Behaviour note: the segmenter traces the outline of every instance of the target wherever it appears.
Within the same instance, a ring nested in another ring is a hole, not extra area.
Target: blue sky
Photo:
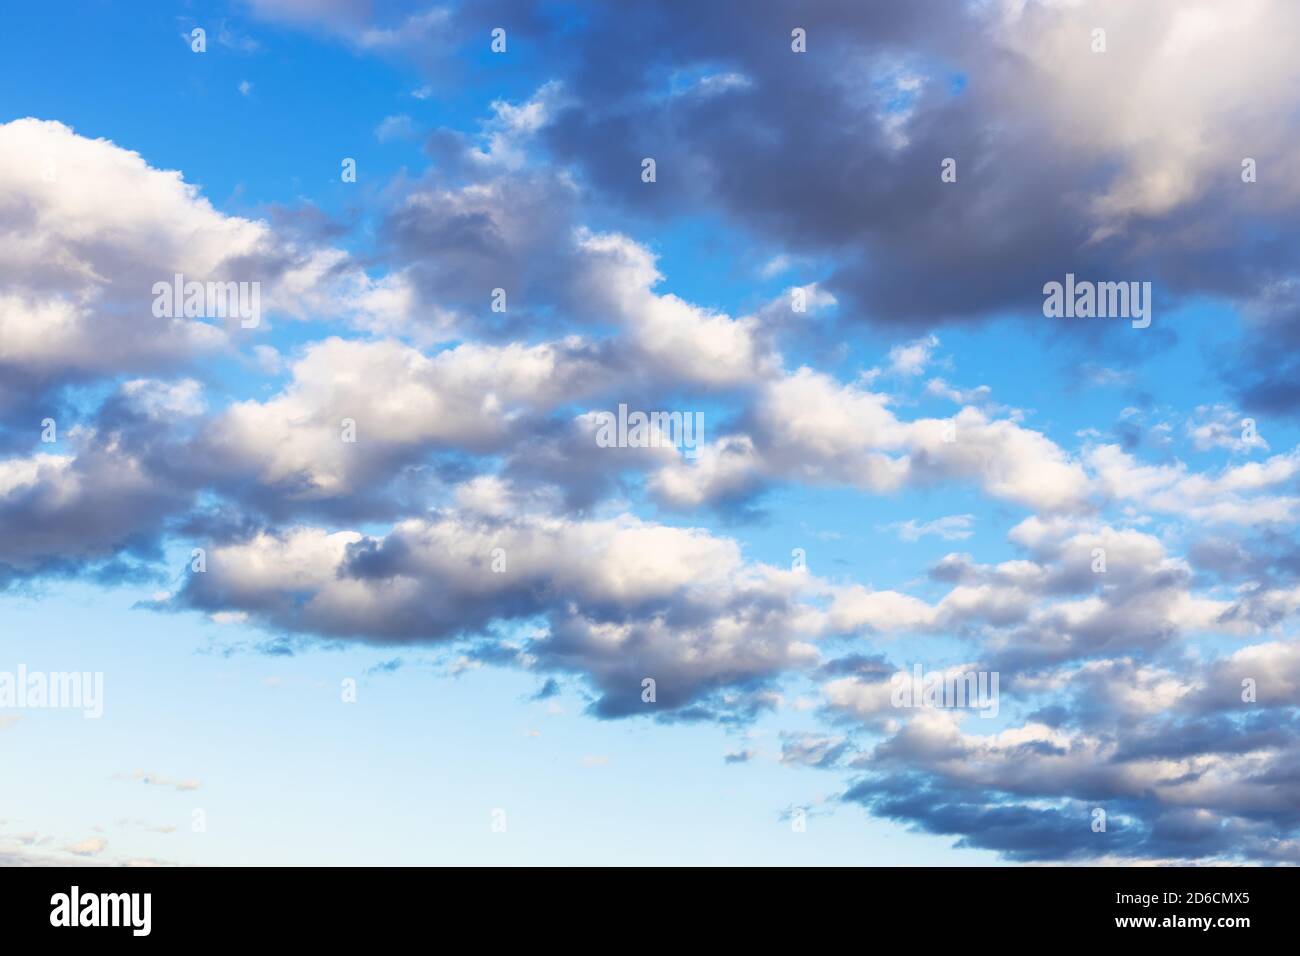
[[[348,0],[231,0],[225,3],[28,5],[12,12],[0,55],[0,482],[0,671],[103,672],[105,715],[0,705],[0,755],[13,768],[0,799],[0,862],[236,864],[901,864],[1296,862],[1300,569],[1294,252],[1300,196],[1285,179],[1294,82],[1272,13],[1161,1],[1140,18],[1120,2],[797,6],[708,3],[688,24],[674,5],[365,3]],[[1045,316],[1042,285],[1065,277],[1152,285],[1151,324]],[[913,666],[1001,676],[997,716],[966,708],[899,709],[889,692]],[[157,314],[150,287],[174,276],[259,284],[259,322]],[[703,447],[599,448],[594,422],[616,406],[704,414]]]

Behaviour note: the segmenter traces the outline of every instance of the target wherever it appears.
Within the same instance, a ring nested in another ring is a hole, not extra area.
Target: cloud
[[[959,836],[959,845],[994,849],[1015,861],[1094,860],[1109,857],[1229,861],[1258,856],[1270,859],[1297,823],[1289,771],[1296,743],[1294,718],[1271,717],[1267,712],[1229,718],[1209,727],[1176,715],[1181,701],[1203,696],[1203,692],[1127,662],[1101,662],[1062,676],[1066,697],[1096,702],[1080,711],[1082,725],[1075,728],[1032,721],[984,734],[965,733],[953,712],[918,710],[856,764],[864,771],[844,797],[867,806],[875,813],[917,825],[926,831]],[[1118,691],[1131,680],[1129,695],[1097,702],[1097,692]],[[1106,831],[1091,828],[1098,809],[1106,812]],[[1233,709],[1240,715],[1245,708],[1238,696]]]
[[[849,750],[849,743],[842,737],[835,737],[804,733],[805,734],[782,734],[782,744],[781,763],[787,766],[801,766],[822,769],[832,769]]]
[[[368,27],[355,40],[360,47],[373,50],[408,47],[418,44],[424,44],[436,38],[450,16],[447,10],[435,7],[422,12],[411,14],[395,26],[387,27]]]
[[[933,349],[939,345],[938,336],[931,335],[906,344],[894,346],[889,353],[890,370],[897,375],[908,376],[916,376],[922,373],[931,360]]]
[[[839,264],[828,286],[869,321],[896,324],[978,317],[1004,310],[1038,313],[1042,283],[1063,273],[1151,278],[1179,295],[1208,292],[1242,296],[1264,275],[1288,275],[1287,254],[1270,241],[1240,241],[1194,228],[1196,222],[1270,223],[1294,249],[1297,190],[1290,184],[1241,183],[1242,142],[1267,165],[1288,163],[1295,151],[1270,120],[1294,106],[1295,68],[1273,26],[1296,16],[1284,3],[1262,3],[1232,11],[1207,3],[1159,2],[1141,11],[1117,0],[1084,6],[972,4],[955,13],[937,4],[913,3],[906,12],[833,3],[805,13],[811,49],[792,73],[788,49],[776,50],[772,37],[789,35],[780,10],[758,11],[738,25],[726,3],[706,12],[689,37],[654,13],[590,17],[586,31],[592,54],[572,66],[564,81],[582,104],[559,115],[547,130],[547,143],[560,159],[578,166],[592,185],[629,211],[655,217],[705,205],[792,251],[834,256]],[[720,101],[656,96],[657,77],[635,50],[675,63],[723,62],[751,83]],[[653,191],[621,173],[624,163],[655,154],[661,173]],[[1105,54],[1091,51],[1091,30],[1104,22],[1110,42]],[[957,158],[958,180],[944,184],[938,175],[942,157]],[[1170,79],[1195,74],[1191,89]],[[532,42],[559,43],[558,31]],[[1078,121],[1060,123],[1067,109]]]
[[[253,15],[326,33],[352,54],[411,60],[429,75],[413,96],[425,101],[459,78],[457,49],[484,55],[485,23],[507,23],[511,46],[546,68],[485,108],[477,124],[423,133],[428,166],[377,185],[365,220],[336,224],[310,206],[249,218],[222,213],[178,172],[156,168],[126,147],[35,118],[0,124],[0,588],[57,574],[109,583],[159,574],[166,549],[205,546],[208,566],[141,605],[269,631],[264,650],[349,640],[383,648],[369,675],[397,671],[411,646],[439,646],[438,672],[452,677],[491,663],[531,674],[544,709],[574,690],[596,716],[740,724],[793,710],[817,728],[779,731],[781,765],[827,769],[845,777],[844,802],[1015,861],[1297,861],[1300,556],[1292,540],[1300,455],[1271,448],[1243,419],[1297,410],[1296,201],[1287,124],[1300,86],[1288,37],[1300,14],[1280,2],[1044,3],[819,4],[802,12],[811,52],[789,52],[787,14],[773,7],[705,4],[690,31],[660,10],[583,5],[577,19],[511,0],[455,10],[324,0],[250,0]],[[760,500],[816,498],[829,489],[938,515],[883,525],[902,540],[966,541],[1014,513],[1006,544],[977,540],[911,579],[901,561],[890,586],[796,573],[749,557],[742,541],[696,524],[754,520]],[[991,386],[960,387],[952,351],[976,334],[953,323],[999,320],[989,331],[1060,344],[1082,379],[1127,388],[1120,422],[1063,439],[1085,409],[1025,411],[993,403]],[[1240,337],[1216,353],[1226,389],[1186,416],[1156,404],[1138,364],[1178,338],[1161,317],[1202,296],[1243,309]],[[1118,337],[1096,325],[1041,325],[1041,286],[1064,275],[1156,283],[1156,329]],[[888,641],[935,670],[991,669],[1003,676],[1003,719],[892,706]],[[151,285],[176,275],[263,283],[265,326],[154,315]],[[620,405],[705,412],[709,437],[693,459],[671,448],[600,448],[597,414]],[[674,276],[684,237],[728,249],[762,289],[732,294],[728,277]],[[416,137],[417,121],[398,113],[374,129],[381,143]],[[122,779],[188,792],[201,784],[138,771]],[[1176,439],[1227,464],[1174,456]],[[218,42],[250,54],[258,45],[222,29]],[[1260,165],[1257,183],[1240,179],[1245,151]],[[657,159],[658,181],[640,182],[641,157]],[[37,441],[44,417],[57,419],[58,441]],[[1097,22],[1107,29],[1107,52],[1088,49]],[[937,401],[952,404],[944,418],[911,411]],[[942,158],[957,160],[957,182],[939,179]],[[1105,835],[1088,826],[1099,807],[1110,815]],[[913,499],[948,493],[941,511]]]
[[[1258,433],[1253,419],[1248,419],[1225,405],[1219,404],[1212,407],[1201,406],[1196,409],[1196,419],[1187,423],[1187,432],[1196,451],[1204,451],[1214,448],[1224,448],[1234,452],[1247,453],[1254,450],[1269,451],[1269,445]]]
[[[1073,530],[1068,523],[1048,524],[1032,517],[1011,530],[1010,539],[1028,547],[1034,560],[1011,560],[992,566],[975,564],[967,555],[948,555],[931,570],[932,578],[955,585],[934,604],[899,591],[870,589],[858,584],[828,586],[830,627],[837,632],[865,631],[886,634],[951,632],[979,639],[994,669],[1020,670],[1122,650],[1154,651],[1168,646],[1179,637],[1206,630],[1243,634],[1259,633],[1259,610],[1248,603],[1206,596],[1192,591],[1192,571],[1184,560],[1169,556],[1158,539],[1136,531],[1107,527]],[[1281,594],[1274,603],[1276,615],[1291,616],[1295,608]]]
[[[233,278],[226,273],[271,252],[264,225],[218,213],[175,173],[150,168],[140,156],[102,140],[86,140],[61,123],[22,118],[0,126],[0,150],[7,159],[0,171],[0,234],[4,235],[0,274],[5,291],[0,297],[0,361],[9,384],[0,395],[0,402],[14,403],[22,391],[100,375],[164,369],[224,346],[227,330],[192,318],[153,318],[151,285],[180,272],[199,280]]]
[[[1273,489],[1289,487],[1300,468],[1300,452],[1274,456],[1261,462],[1249,462],[1227,468],[1214,477],[1192,472],[1181,462],[1170,465],[1143,465],[1117,445],[1100,445],[1087,450],[1085,460],[1094,472],[1103,491],[1116,498],[1133,500],[1147,510],[1180,515],[1208,524],[1226,523],[1243,525],[1296,523],[1299,500],[1293,495],[1271,493]]]
[[[1085,509],[1091,486],[1082,466],[1048,438],[1012,421],[991,419],[983,412],[969,406],[950,419],[900,420],[889,407],[888,396],[840,383],[824,373],[806,367],[760,386],[748,431],[715,440],[700,456],[700,467],[673,461],[651,480],[651,489],[669,504],[693,507],[723,496],[757,492],[767,481],[797,481],[820,485],[843,485],[881,494],[953,480],[975,481],[988,495],[1038,509],[1068,511]]]
[[[542,617],[546,628],[508,652],[507,661],[544,672],[573,672],[586,677],[599,693],[595,712],[607,716],[766,706],[751,693],[776,674],[815,663],[818,615],[798,600],[802,577],[742,561],[735,543],[700,530],[651,525],[630,516],[596,521],[575,521],[547,516],[503,518],[459,512],[431,519],[405,519],[383,537],[299,527],[212,548],[205,574],[192,574],[165,607],[220,611],[239,610],[276,629],[393,644],[447,640],[463,635],[487,636],[508,624]],[[657,702],[651,707],[641,699],[645,677],[657,682]]]
[[[268,19],[304,24],[318,23],[341,29],[356,26],[364,22],[371,12],[372,6],[369,0],[249,0],[249,6],[255,15]]]
[[[131,559],[150,561],[159,557],[158,540],[168,520],[189,505],[190,494],[162,477],[151,473],[140,460],[108,437],[92,433],[75,433],[68,440],[76,444],[76,454],[43,453],[0,460],[0,516],[7,531],[0,542],[0,588],[15,579],[41,574],[67,574],[98,565],[100,573],[110,577],[130,572]]]
[[[169,787],[180,792],[186,792],[198,790],[202,785],[200,781],[190,778],[176,779],[161,775],[135,770],[128,774],[117,774],[115,779],[138,782],[148,786],[154,786]]]
[[[394,340],[363,342],[333,338],[311,344],[291,368],[291,381],[281,393],[264,402],[250,400],[231,404],[205,428],[192,452],[225,482],[254,481],[286,500],[319,500],[381,488],[394,473],[433,450],[452,448],[479,454],[504,450],[544,414],[606,381],[610,375],[599,350],[577,339],[531,346],[515,343],[499,346],[468,342],[430,356]],[[344,441],[347,421],[354,423],[354,441]]]
[[[651,290],[662,278],[655,265],[655,257],[644,247],[621,235],[579,232],[578,246],[587,264],[578,281],[581,293],[592,309],[605,310],[626,326],[641,358],[655,372],[670,379],[720,388],[749,383],[775,370],[774,359],[759,339],[758,321],[754,316],[736,319],[703,310],[671,294],[656,294]]]
[[[960,405],[982,405],[988,402],[991,390],[988,386],[982,385],[972,389],[964,390],[950,386],[943,378],[933,378],[926,383],[926,394],[946,399]]]
[[[91,857],[99,855],[108,846],[108,841],[102,837],[92,837],[63,848],[65,852],[84,857]]]
[[[375,130],[375,135],[379,142],[384,143],[396,140],[412,139],[415,135],[414,123],[409,116],[403,114],[385,117],[378,125]]]
[[[53,401],[62,386],[120,376],[167,373],[233,348],[239,335],[257,334],[239,327],[238,321],[156,314],[154,285],[182,275],[186,281],[261,283],[261,301],[269,310],[297,317],[314,308],[370,326],[383,321],[395,303],[382,297],[396,279],[373,282],[339,250],[298,244],[276,233],[268,223],[221,214],[176,172],[151,168],[141,156],[103,139],[88,140],[61,123],[27,118],[0,125],[0,287],[0,411],[26,412],[37,420],[54,411]]]
[[[934,535],[944,540],[958,540],[969,538],[973,533],[971,526],[974,520],[974,515],[964,514],[943,517],[919,524],[913,519],[903,522],[893,523],[887,527],[896,532],[900,540],[914,542],[927,535]]]

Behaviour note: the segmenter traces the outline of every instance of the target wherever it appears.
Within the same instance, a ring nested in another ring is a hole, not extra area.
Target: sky
[[[1300,493],[1299,166],[1300,67],[1291,48],[1300,10],[1285,0],[950,0],[656,4],[306,0],[122,3],[14,4],[0,48],[0,865],[988,865],[1289,864],[1300,862]],[[18,699],[18,674],[103,681],[98,702]],[[1108,289],[1090,317],[1051,309],[1051,285]],[[702,427],[608,428],[620,409]],[[188,310],[165,292],[177,281],[215,290]],[[978,702],[945,694],[945,680],[989,689]]]

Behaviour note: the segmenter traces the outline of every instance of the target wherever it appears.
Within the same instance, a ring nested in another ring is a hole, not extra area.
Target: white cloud
[[[911,342],[895,346],[889,351],[889,369],[895,374],[910,377],[920,375],[931,361],[934,349],[940,344],[937,336],[932,334]]]
[[[378,291],[395,280],[370,280],[341,250],[301,248],[277,235],[267,223],[219,213],[179,172],[151,168],[140,155],[102,139],[88,140],[61,123],[28,118],[0,125],[0,362],[6,373],[0,389],[0,406],[65,382],[169,370],[231,346],[234,331],[246,337],[258,334],[215,319],[155,316],[153,286],[181,274],[186,281],[260,282],[263,309],[303,317],[309,312],[379,321],[371,313],[394,303],[377,301]]]
[[[79,856],[87,857],[99,855],[109,845],[106,838],[95,836],[64,847],[66,852]]]
[[[703,700],[735,684],[747,689],[720,696],[717,707],[771,706],[748,691],[750,682],[817,663],[814,641],[824,625],[821,613],[799,600],[809,576],[743,562],[736,542],[698,530],[650,524],[626,515],[601,521],[578,521],[540,515],[507,519],[461,512],[434,518],[405,520],[381,538],[301,526],[210,549],[207,574],[190,576],[184,592],[171,602],[210,611],[244,611],[267,626],[384,641],[428,640],[491,631],[492,623],[546,616],[549,626],[510,654],[521,665],[584,672],[603,695],[601,706],[611,713],[635,713],[641,706],[642,678],[657,679],[659,706],[670,709]]]
[[[775,371],[775,357],[759,338],[759,323],[755,317],[734,318],[700,308],[670,293],[658,294],[652,290],[663,278],[656,268],[655,256],[645,247],[621,235],[583,232],[578,235],[578,246],[588,265],[580,281],[580,292],[591,298],[591,307],[609,309],[652,372],[669,381],[684,381],[706,386],[723,387],[747,384]]]
[[[607,375],[578,339],[532,346],[466,343],[430,356],[395,341],[363,342],[333,338],[312,344],[292,367],[292,382],[267,402],[246,401],[233,404],[218,417],[205,436],[205,445],[219,457],[218,469],[254,473],[263,484],[287,490],[294,498],[322,498],[343,494],[383,478],[408,455],[439,446],[482,452],[497,450],[533,417],[591,389]],[[356,423],[356,443],[343,442],[343,420]]]
[[[1181,462],[1170,465],[1144,465],[1117,445],[1099,445],[1088,450],[1084,457],[1105,493],[1114,498],[1131,501],[1149,510],[1187,517],[1201,522],[1252,525],[1262,523],[1291,524],[1296,521],[1300,499],[1293,495],[1269,493],[1290,483],[1300,471],[1300,452],[1278,455],[1261,462],[1250,462],[1225,469],[1214,477],[1192,472]]]
[[[1119,172],[1091,208],[1097,239],[1118,232],[1131,217],[1158,216],[1188,206],[1225,176],[1236,176],[1243,156],[1265,157],[1287,169],[1300,160],[1300,149],[1274,117],[1288,113],[1300,82],[1300,68],[1286,39],[1300,26],[1300,10],[1292,3],[1257,0],[1227,5],[1209,0],[1155,0],[1138,6],[1123,0],[1099,0],[1086,4],[1017,3],[1005,6],[1008,15],[989,24],[1001,43],[1032,65],[1039,79],[1031,96],[1016,97],[1019,108],[1034,113],[1065,150],[1117,164]],[[1300,196],[1300,185],[1284,177],[1269,197],[1243,195],[1245,202],[1295,202]],[[1104,27],[1108,40],[1106,53],[1092,53],[1090,36],[1096,27]]]
[[[1007,420],[992,420],[979,410],[967,406],[951,419],[899,420],[889,407],[889,397],[839,382],[824,373],[806,368],[761,385],[752,414],[756,430],[749,436],[732,436],[700,458],[707,466],[698,470],[683,462],[671,462],[651,484],[668,502],[678,506],[703,502],[714,492],[742,487],[746,468],[751,484],[764,480],[789,480],[856,487],[875,492],[893,492],[907,486],[954,480],[974,481],[990,496],[1050,511],[1077,510],[1085,506],[1091,487],[1083,468],[1047,437]],[[725,483],[716,482],[725,460]]]
[[[491,103],[493,115],[484,125],[483,137],[485,145],[472,151],[470,155],[478,162],[514,170],[522,169],[526,162],[526,146],[535,134],[547,125],[556,113],[568,102],[562,84],[552,80],[538,88],[530,99],[517,105],[504,100],[496,100]]]
[[[968,514],[943,517],[919,524],[913,519],[903,522],[891,524],[888,528],[896,532],[900,540],[914,542],[927,535],[934,535],[944,540],[958,540],[968,538],[973,534],[971,526],[975,516]]]
[[[971,389],[964,390],[951,386],[942,378],[932,378],[926,384],[926,392],[930,395],[946,399],[960,405],[978,405],[987,403],[991,395],[991,388],[986,385],[981,385]]]
[[[382,143],[413,138],[416,133],[412,118],[404,114],[386,116],[377,126],[375,130],[375,135],[378,141]]]
[[[1214,448],[1224,448],[1237,453],[1248,453],[1255,450],[1268,451],[1269,445],[1258,432],[1257,423],[1224,405],[1220,404],[1212,406],[1201,406],[1196,409],[1193,419],[1186,423],[1187,433],[1197,451],[1204,451]]]

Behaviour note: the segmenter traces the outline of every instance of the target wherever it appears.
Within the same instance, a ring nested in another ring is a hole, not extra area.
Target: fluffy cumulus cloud
[[[292,380],[283,392],[264,402],[236,402],[216,416],[198,440],[196,451],[232,480],[250,479],[291,499],[333,498],[358,493],[383,482],[401,465],[439,447],[477,454],[501,449],[561,403],[593,390],[608,373],[599,350],[576,339],[538,345],[466,343],[429,355],[396,341],[327,340],[312,344],[291,369]]]
[[[23,119],[1,125],[0,224],[4,237],[0,266],[5,291],[0,301],[0,360],[6,369],[3,401],[16,403],[26,391],[68,378],[110,376],[123,371],[146,371],[181,362],[224,343],[225,330],[212,324],[152,315],[152,284],[180,272],[207,281],[240,260],[266,255],[266,233],[257,223],[220,214],[176,173],[151,168],[141,156],[106,141],[84,138],[59,122]]]
[[[116,436],[87,431],[74,433],[66,442],[76,449],[70,454],[40,453],[0,459],[0,513],[5,531],[0,548],[0,589],[13,581],[46,574],[91,571],[107,578],[135,574],[160,556],[159,537],[169,521],[191,504],[194,491],[151,469],[141,457],[132,453]]]
[[[886,721],[884,738],[854,763],[859,772],[843,797],[933,833],[960,836],[963,844],[996,850],[1018,861],[1048,860],[1249,858],[1295,863],[1294,843],[1287,836],[1297,824],[1293,768],[1296,740],[1295,643],[1258,645],[1209,666],[1177,671],[1137,664],[1132,658],[1104,658],[1058,670],[1036,682],[1026,681],[1022,694],[1073,702],[1071,710],[1044,708],[1003,731],[985,730],[952,711],[922,709],[902,722],[894,721],[881,682],[831,681],[826,687],[829,704],[864,719]],[[1253,697],[1258,683],[1269,687],[1268,696]],[[1104,831],[1093,828],[1100,813],[1107,824]]]
[[[1074,532],[1033,520],[1012,532],[1036,558],[984,568],[963,555],[950,555],[932,569],[933,578],[957,585],[932,606],[889,592],[837,594],[833,616],[890,634],[939,628],[966,633],[984,660],[914,672],[905,662],[839,669],[833,661],[821,669],[824,706],[869,730],[875,742],[852,762],[856,772],[843,798],[894,819],[1023,861],[1242,858],[1294,863],[1295,792],[1291,781],[1297,742],[1296,643],[1285,620],[1297,606],[1282,600],[1278,615],[1262,622],[1239,614],[1249,596],[1219,600],[1191,593],[1189,568],[1147,535],[1110,529]],[[920,704],[924,690],[915,677],[933,671],[957,688],[973,674],[998,675],[996,710],[1011,707],[1014,716],[999,730],[975,716],[988,698]],[[1259,641],[1207,661],[1185,651],[1185,642],[1203,632]],[[1098,550],[1116,563],[1095,572]],[[1109,822],[1104,832],[1092,828],[1099,811]],[[1119,569],[1120,581],[1094,584]]]
[[[178,305],[158,309],[155,283],[171,284],[178,274],[187,282],[258,282],[260,304],[269,312],[301,316],[323,311],[374,323],[386,319],[402,304],[392,293],[400,276],[378,287],[339,250],[299,245],[263,221],[221,214],[179,172],[153,168],[138,154],[106,140],[85,138],[60,122],[28,118],[0,124],[0,229],[4,250],[0,255],[0,404],[28,413],[47,410],[59,386],[180,368],[231,347],[242,318],[186,317]]]
[[[1168,555],[1160,541],[1140,532],[1103,527],[1045,539],[1023,529],[1041,523],[1034,518],[1012,530],[1012,539],[1032,539],[1031,556],[990,566],[977,564],[967,554],[948,554],[930,569],[932,579],[950,587],[942,597],[932,603],[899,591],[870,589],[859,584],[832,586],[829,616],[837,631],[865,630],[885,635],[940,632],[961,634],[976,639],[995,666],[1018,670],[1120,650],[1148,650],[1166,646],[1183,635],[1213,629],[1223,632],[1256,633],[1255,622],[1240,613],[1254,595],[1222,600],[1193,591],[1191,570],[1185,561]],[[1273,605],[1281,612],[1270,624],[1291,612],[1285,597]]]
[[[365,119],[366,146],[406,157],[329,215],[309,204],[236,214],[128,140],[91,137],[52,117],[0,123],[0,591],[63,575],[109,584],[171,579],[140,611],[195,614],[308,644],[346,642],[398,647],[454,656],[453,673],[494,664],[534,674],[546,699],[577,689],[593,717],[772,725],[776,761],[819,786],[836,779],[841,812],[866,812],[1020,861],[1166,860],[1299,862],[1300,608],[1300,453],[1286,416],[1297,410],[1296,145],[1287,124],[1297,92],[1294,3],[1192,0],[866,4],[701,4],[688,30],[662,5],[491,3],[428,7],[327,0],[251,0],[251,29],[306,30],[312,42],[411,73],[413,98]],[[1109,336],[1082,322],[1042,344],[1041,287],[1065,276],[1153,282],[1159,309],[1219,309],[1212,344],[1192,322]],[[422,104],[453,82],[478,82],[470,54],[499,22],[528,54],[508,95],[493,88],[470,117],[430,129]],[[154,309],[155,282],[258,282],[261,323]],[[704,430],[687,443],[662,422],[611,443],[605,424],[616,409],[700,415]],[[997,706],[927,706],[926,673],[943,683],[996,675]],[[68,837],[40,856],[107,858],[104,839]],[[1089,392],[1041,374],[1064,351]],[[793,528],[838,555],[809,571]],[[7,837],[0,858],[31,859],[37,850]],[[194,546],[206,550],[202,571],[171,566]],[[793,25],[807,29],[808,53],[789,49]],[[772,755],[733,746],[727,764]],[[197,781],[135,777],[186,791]]]
[[[443,516],[403,521],[381,536],[300,526],[229,543],[210,551],[206,573],[192,575],[166,605],[216,612],[243,611],[272,628],[389,643],[437,642],[490,633],[496,652],[506,647],[519,667],[575,672],[588,678],[599,694],[595,712],[615,717],[644,711],[643,681],[653,679],[659,710],[704,712],[738,706],[779,673],[817,662],[818,613],[800,600],[801,575],[742,561],[736,542],[697,530],[649,524],[628,515],[606,520],[578,522],[542,513],[526,517],[502,515],[501,496],[510,490],[497,486],[464,488],[460,510]],[[518,627],[541,618],[545,626]]]
[[[0,457],[0,510],[6,531],[0,551],[0,586],[47,575],[91,574],[105,582],[157,575],[166,537],[187,519],[203,489],[203,480],[187,466],[178,450],[193,439],[207,409],[203,387],[191,378],[169,380],[132,378],[108,394],[92,415],[83,420],[47,417],[30,429],[31,437],[22,450]]]
[[[759,487],[767,480],[790,480],[857,487],[886,494],[907,487],[953,480],[976,484],[993,497],[1049,511],[1085,508],[1091,484],[1082,466],[1046,436],[1007,419],[995,420],[969,405],[949,419],[900,420],[889,406],[889,396],[842,383],[825,374],[805,367],[765,383],[752,406],[752,429],[722,437],[704,451],[699,467],[674,461],[652,479],[655,490],[669,503],[692,506]]]

